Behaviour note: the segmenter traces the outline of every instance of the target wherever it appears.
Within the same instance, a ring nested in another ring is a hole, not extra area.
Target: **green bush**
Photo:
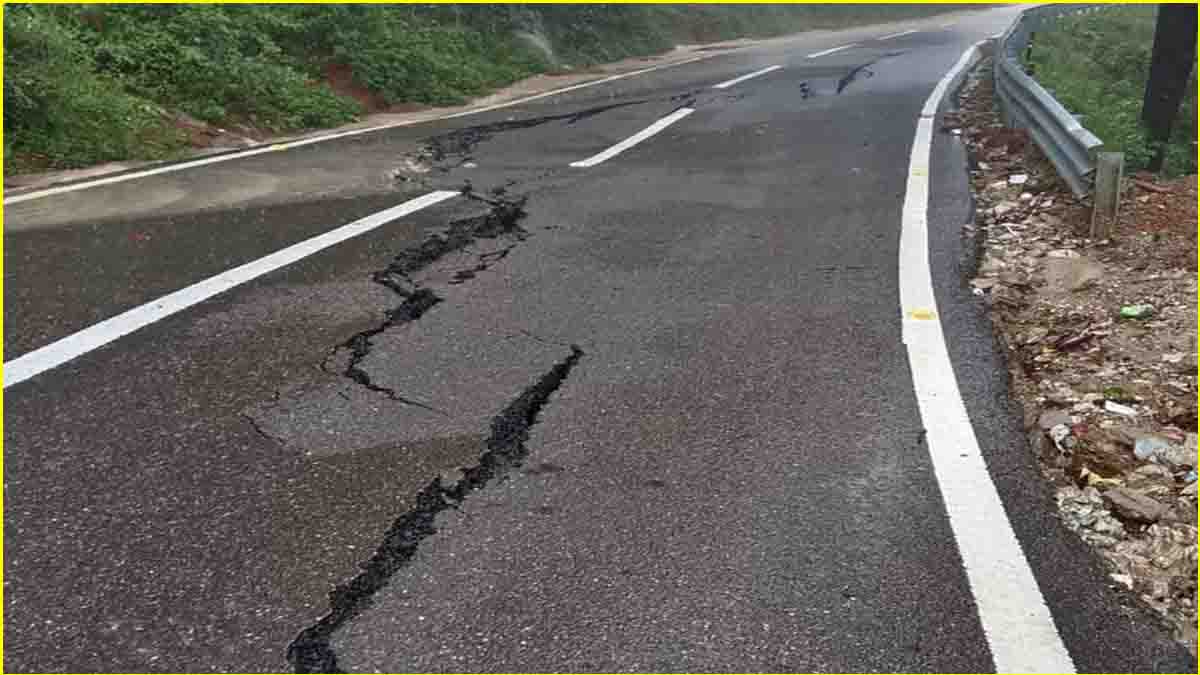
[[[350,65],[358,82],[391,103],[403,101],[445,105],[461,103],[467,97],[479,95],[545,69],[546,64],[530,51],[522,49],[509,39],[489,44],[480,33],[459,28],[428,25],[418,26],[382,23],[339,34],[333,47],[333,59]]]
[[[93,48],[97,68],[120,79],[133,92],[213,123],[244,122],[276,131],[334,125],[352,120],[362,111],[354,101],[335,95],[327,86],[314,83],[309,76],[284,61],[282,49],[263,29],[266,17],[276,14],[263,11],[250,15],[258,21],[244,22],[245,12],[232,12],[220,5],[108,5],[95,20],[99,26],[86,36]],[[282,21],[275,21],[274,26],[287,25]]]
[[[88,53],[73,32],[49,14],[11,6],[5,10],[5,75],[4,80],[5,170],[51,166],[69,168],[120,159],[163,156],[183,144],[153,104],[123,90],[119,84],[95,72]]]
[[[1139,170],[1147,166],[1156,151],[1140,121],[1142,101],[1150,64],[1156,15],[1154,6],[1114,6],[1095,13],[1064,18],[1055,22],[1053,29],[1037,33],[1028,64],[1036,77],[1069,111],[1083,115],[1083,125],[1104,141],[1107,150],[1125,152],[1128,170]],[[1169,175],[1191,174],[1196,172],[1194,144],[1196,137],[1196,73],[1194,68],[1187,95],[1180,109],[1166,152],[1165,173]]]

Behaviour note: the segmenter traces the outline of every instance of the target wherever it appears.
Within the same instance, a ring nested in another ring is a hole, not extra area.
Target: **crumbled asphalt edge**
[[[472,160],[472,152],[477,145],[488,140],[498,133],[519,129],[531,128],[552,122],[561,121],[571,125],[596,115],[616,109],[648,103],[651,99],[640,99],[602,105],[570,113],[509,120],[467,127],[455,130],[426,139],[421,149],[410,157],[418,162],[437,165],[437,170],[443,173]],[[445,164],[450,157],[456,157],[460,160],[453,166]]]
[[[682,107],[697,107],[720,101],[735,102],[745,98],[745,92],[716,93],[701,99],[701,95],[710,90],[703,88],[662,98],[645,98],[600,105],[569,113],[508,120],[462,128],[425,139],[420,149],[407,157],[418,165],[426,165],[441,173],[446,173],[474,160],[473,152],[478,145],[489,140],[497,134],[513,130],[530,128],[553,122],[561,122],[571,125],[611,110],[665,101],[679,104],[672,112]],[[399,175],[398,180],[413,180],[410,176]]]
[[[404,396],[394,389],[375,384],[370,375],[361,365],[373,348],[372,338],[396,326],[415,321],[441,301],[439,296],[411,279],[412,274],[424,268],[448,253],[463,249],[478,239],[494,239],[508,234],[522,240],[527,234],[518,222],[525,217],[526,197],[506,198],[502,191],[490,198],[464,190],[466,196],[489,205],[489,210],[481,215],[452,221],[445,232],[432,234],[421,244],[404,250],[385,268],[372,273],[373,281],[391,290],[404,299],[400,305],[386,312],[384,321],[379,325],[359,332],[331,350],[320,366],[324,371],[334,372],[332,364],[340,354],[348,353],[347,364],[340,374],[371,391],[384,394],[392,400],[438,412],[442,412],[426,404]],[[456,274],[454,283],[461,283],[506,256],[511,246],[498,252],[481,255],[479,263],[474,267]]]
[[[542,409],[561,386],[584,353],[577,345],[570,345],[571,353],[525,390],[492,420],[490,434],[478,464],[463,470],[461,479],[449,486],[443,485],[440,477],[436,477],[416,495],[414,508],[398,517],[385,534],[382,542],[370,559],[361,564],[362,571],[348,582],[337,586],[330,594],[330,612],[314,625],[302,631],[287,648],[287,658],[297,673],[341,673],[330,642],[333,633],[372,605],[374,594],[389,584],[391,577],[411,560],[423,540],[437,532],[435,521],[440,512],[459,507],[470,494],[494,481],[504,480],[512,471],[522,465],[529,452],[526,443]]]

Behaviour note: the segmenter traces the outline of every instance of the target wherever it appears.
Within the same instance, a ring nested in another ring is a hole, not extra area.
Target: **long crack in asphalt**
[[[464,190],[466,196],[489,205],[489,210],[481,215],[453,220],[444,232],[432,234],[422,244],[404,250],[385,268],[372,274],[373,281],[390,289],[404,299],[400,305],[386,312],[384,321],[375,327],[359,332],[334,348],[320,366],[327,372],[337,372],[336,363],[345,360],[341,374],[371,391],[386,395],[389,399],[444,414],[430,405],[400,394],[394,389],[376,384],[361,364],[373,348],[372,338],[392,328],[418,319],[441,301],[440,297],[411,278],[412,274],[426,267],[446,254],[465,248],[478,239],[493,239],[503,236],[515,236],[519,241],[527,235],[518,223],[525,215],[526,197],[507,198],[502,193],[490,198]],[[510,252],[511,246],[497,252],[481,255],[478,265],[455,275],[458,284],[473,276]]]
[[[412,167],[419,167],[418,172],[434,169],[441,173],[446,173],[474,160],[473,152],[478,145],[489,140],[497,134],[513,130],[526,129],[553,122],[562,122],[568,125],[574,124],[600,114],[621,108],[663,102],[674,102],[680,107],[699,107],[722,102],[735,102],[744,98],[746,93],[713,93],[706,88],[702,88],[666,97],[645,98],[606,104],[568,113],[507,120],[462,128],[427,138],[419,150],[405,157],[405,165],[410,167],[410,171],[397,171],[394,178],[405,181],[412,180],[415,176],[410,175]],[[456,158],[456,162],[450,162],[451,158]]]
[[[492,420],[490,434],[478,464],[463,470],[461,479],[446,487],[438,476],[417,494],[414,508],[396,519],[371,558],[361,565],[362,571],[347,583],[337,586],[330,594],[330,612],[314,625],[302,631],[288,647],[287,658],[297,673],[342,673],[330,641],[334,632],[370,606],[374,595],[388,584],[392,576],[411,560],[423,540],[437,532],[435,521],[440,512],[459,507],[470,494],[494,481],[504,480],[513,470],[521,466],[529,453],[526,443],[542,409],[567,378],[584,353],[577,345],[570,345],[571,353],[525,390]]]
[[[638,99],[597,106],[569,113],[508,120],[462,128],[458,129],[426,139],[423,146],[411,159],[420,164],[443,164],[437,168],[444,173],[454,167],[444,165],[449,157],[458,157],[460,165],[471,160],[471,154],[475,146],[488,140],[498,133],[519,129],[524,129],[539,126],[547,123],[560,121],[570,125],[611,110],[648,103],[651,99]]]
[[[422,540],[437,532],[435,521],[440,512],[459,507],[470,494],[496,480],[502,480],[523,463],[528,454],[526,442],[540,412],[585,352],[577,345],[570,344],[570,354],[529,387],[492,420],[491,432],[478,464],[462,471],[462,478],[447,487],[438,476],[417,494],[413,508],[395,519],[376,551],[353,579],[330,592],[330,611],[313,625],[303,630],[287,648],[287,658],[297,673],[342,673],[330,641],[336,630],[371,606],[374,595],[388,584],[392,576],[410,562]],[[334,349],[321,366],[326,369],[340,356],[348,357],[342,374],[370,390],[386,394],[390,399],[435,410],[426,404],[404,397],[394,390],[376,385],[361,365],[374,347],[370,339],[395,326],[418,319],[442,299],[412,279],[413,274],[449,253],[465,248],[478,239],[511,235],[522,241],[527,234],[518,224],[525,215],[526,197],[508,198],[500,187],[487,198],[467,184],[462,190],[467,197],[488,204],[489,210],[483,215],[452,221],[444,233],[431,235],[424,243],[399,253],[387,267],[372,274],[372,280],[401,296],[404,302],[388,312],[383,324],[358,333]],[[562,120],[569,125],[609,110],[648,103],[651,98],[603,105],[571,113],[497,122],[464,128],[429,138],[419,152],[408,159],[418,165],[436,165],[442,173],[453,169],[446,160],[458,156],[460,165],[470,161],[475,147],[499,133]],[[684,107],[740,100],[745,94],[704,95],[703,89],[672,96],[668,100]],[[479,256],[476,266],[456,272],[450,283],[462,283],[507,255],[516,244]],[[855,78],[870,74],[865,63],[836,82],[834,93],[840,93]]]

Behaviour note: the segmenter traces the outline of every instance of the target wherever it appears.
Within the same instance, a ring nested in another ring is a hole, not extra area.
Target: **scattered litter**
[[[1110,400],[1105,400],[1104,409],[1109,412],[1116,414],[1130,417],[1134,417],[1138,415],[1136,409],[1120,404]]]
[[[1121,318],[1128,319],[1144,319],[1153,316],[1155,312],[1155,306],[1147,304],[1136,304],[1134,305],[1128,305],[1121,307],[1120,312]]]
[[[1071,429],[1069,425],[1065,424],[1058,424],[1049,430],[1049,434],[1055,445],[1061,451],[1066,452],[1073,446],[1073,440],[1071,437]]]
[[[1023,185],[1027,183],[1029,178],[1028,174],[1015,174],[1009,176],[1008,183],[1012,185]]]
[[[1080,473],[1080,477],[1086,485],[1100,487],[1116,487],[1122,485],[1122,481],[1114,478],[1105,478],[1085,467]]]
[[[1140,460],[1149,461],[1157,455],[1170,449],[1171,445],[1168,441],[1160,437],[1150,435],[1138,438],[1135,443],[1134,454]]]

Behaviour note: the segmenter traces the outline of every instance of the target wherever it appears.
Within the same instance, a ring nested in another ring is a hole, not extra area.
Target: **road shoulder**
[[[958,134],[958,115],[948,115],[935,133],[933,166],[934,186],[930,207],[931,267],[952,361],[975,431],[1014,528],[1053,613],[1056,622],[1080,672],[1145,669],[1149,663],[1162,672],[1194,672],[1195,659],[1171,639],[1159,620],[1111,577],[1103,561],[1061,521],[1052,490],[1028,444],[1020,396],[1021,382],[1010,379],[1010,366],[1003,343],[996,340],[986,304],[968,282],[977,275],[977,232],[982,226],[984,205],[976,206],[967,174],[971,166]],[[987,72],[983,65],[975,73]]]

